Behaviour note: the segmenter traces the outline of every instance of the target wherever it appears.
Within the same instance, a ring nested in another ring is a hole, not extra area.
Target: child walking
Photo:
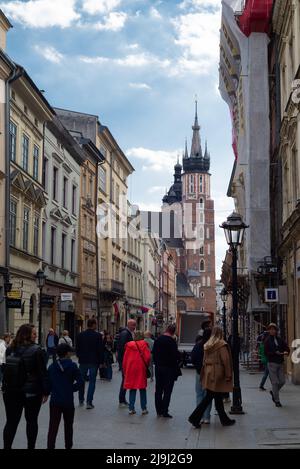
[[[61,419],[63,415],[65,434],[65,449],[72,449],[73,445],[73,426],[75,410],[74,403],[74,395],[84,383],[78,367],[71,359],[72,348],[67,343],[62,343],[57,348],[57,352],[58,360],[51,365],[48,369],[51,399],[50,400],[50,416],[47,449],[55,449],[56,439]]]

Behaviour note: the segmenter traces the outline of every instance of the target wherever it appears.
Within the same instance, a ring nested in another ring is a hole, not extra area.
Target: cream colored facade
[[[279,254],[283,262],[283,281],[288,286],[287,327],[289,346],[296,339],[300,339],[300,206],[299,202],[300,196],[300,111],[300,96],[298,88],[300,80],[300,2],[296,0],[278,0],[275,4],[273,19],[273,28],[278,37],[278,47],[277,51],[280,70],[281,122],[280,136],[279,159],[281,165],[282,179],[282,226],[281,230],[282,238]],[[296,384],[300,384],[300,366],[289,361],[288,372]]]
[[[15,331],[23,322],[37,323],[38,290],[35,277],[36,273],[42,266],[42,222],[43,212],[46,202],[42,182],[43,133],[44,129],[44,124],[52,119],[53,113],[52,109],[27,74],[24,69],[19,69],[20,77],[11,85],[10,110],[10,154],[11,166],[10,170],[11,184],[10,213],[10,272],[13,289],[19,289],[22,293],[22,310],[10,310],[9,319],[9,331]]]
[[[145,329],[153,331],[154,326],[152,323],[155,317],[155,312],[159,307],[159,277],[161,258],[159,247],[159,240],[153,237],[148,233],[144,232],[142,238],[142,280],[144,304],[145,306],[150,308],[146,315],[145,324]]]

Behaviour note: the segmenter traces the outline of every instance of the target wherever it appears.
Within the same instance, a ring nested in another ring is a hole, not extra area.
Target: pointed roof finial
[[[187,137],[185,140],[185,147],[184,158],[188,158],[189,157],[188,154]]]

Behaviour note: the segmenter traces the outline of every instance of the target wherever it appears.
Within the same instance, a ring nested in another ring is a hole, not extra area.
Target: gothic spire
[[[188,158],[189,157],[188,154],[187,137],[185,140],[185,147],[184,158]]]
[[[191,158],[203,158],[200,136],[200,127],[198,121],[198,103],[196,98],[195,105],[195,120],[193,128],[192,126],[193,131],[193,135],[191,151]]]

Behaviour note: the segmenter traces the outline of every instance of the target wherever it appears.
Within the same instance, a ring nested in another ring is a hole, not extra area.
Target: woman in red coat
[[[140,389],[140,396],[142,412],[143,415],[148,414],[147,405],[147,397],[146,393],[147,383],[147,369],[150,363],[151,357],[151,353],[148,344],[144,339],[144,335],[141,331],[136,331],[134,341],[129,342],[126,344],[123,362],[124,382],[124,389],[129,390],[129,414],[132,415],[136,413],[135,409],[136,391]]]

